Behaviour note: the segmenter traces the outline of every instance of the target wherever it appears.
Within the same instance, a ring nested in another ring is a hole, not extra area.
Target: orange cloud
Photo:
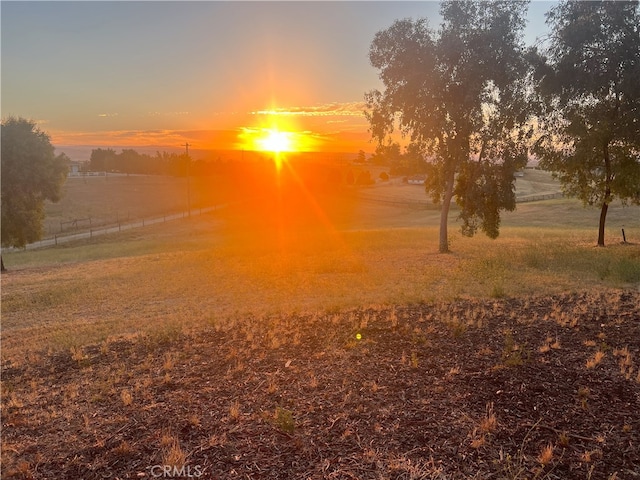
[[[262,110],[251,112],[252,115],[274,115],[297,116],[357,116],[364,117],[363,112],[367,105],[363,102],[356,102],[338,103],[334,102],[317,106],[301,107],[279,108],[268,110]]]

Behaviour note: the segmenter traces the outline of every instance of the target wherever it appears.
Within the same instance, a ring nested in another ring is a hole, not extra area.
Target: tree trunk
[[[6,270],[6,269],[3,262],[2,256],[0,254],[0,271],[5,272]]]
[[[449,176],[444,194],[440,222],[439,245],[439,253],[449,253],[448,240],[448,216],[453,195],[454,179],[454,172]]]
[[[605,224],[608,207],[611,200],[611,182],[612,176],[610,158],[608,148],[608,142],[605,142],[603,146],[603,155],[605,166],[605,193],[600,215],[598,239],[598,246],[605,246]]]
[[[606,216],[609,204],[605,201],[603,203],[600,215],[599,226],[598,242],[598,246],[605,246],[605,240],[604,242],[605,234],[605,224]]]

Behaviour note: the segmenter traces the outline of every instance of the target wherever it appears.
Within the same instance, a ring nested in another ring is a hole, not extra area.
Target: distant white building
[[[415,185],[424,185],[426,180],[425,176],[423,175],[415,175],[407,178],[407,183]]]
[[[68,176],[73,176],[71,177],[80,176],[81,172],[81,167],[80,162],[74,161],[72,161],[69,166],[69,171]]]

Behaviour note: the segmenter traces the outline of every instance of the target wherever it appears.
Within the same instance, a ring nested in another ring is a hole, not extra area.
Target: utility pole
[[[186,149],[186,156],[187,166],[186,170],[187,182],[187,199],[188,215],[189,219],[191,217],[190,198],[190,167],[189,146],[190,146],[188,142],[187,141],[184,145]]]

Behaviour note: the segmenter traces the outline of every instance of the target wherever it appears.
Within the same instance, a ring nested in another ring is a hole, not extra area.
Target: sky
[[[427,17],[434,28],[439,25],[438,2],[293,1],[277,2],[211,1],[11,2],[1,1],[1,110],[3,119],[11,115],[33,119],[59,149],[66,146],[178,148],[188,142],[195,149],[249,149],[262,144],[256,140],[274,130],[288,133],[299,149],[329,151],[373,151],[376,145],[369,141],[368,124],[363,114],[365,92],[382,87],[377,71],[369,64],[368,50],[375,33],[390,26],[395,19]],[[547,32],[543,16],[553,3],[533,0],[530,5],[524,40],[528,45]]]

